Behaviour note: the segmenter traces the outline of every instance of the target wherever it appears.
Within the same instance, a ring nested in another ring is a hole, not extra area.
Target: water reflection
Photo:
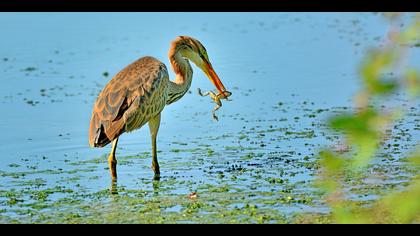
[[[162,190],[161,188],[161,184],[160,177],[155,176],[152,178],[151,185],[152,183],[153,192],[154,196],[158,196],[160,191]],[[109,189],[111,195],[118,195],[121,190],[124,190],[124,186],[122,189],[119,188],[117,180],[112,180]],[[144,182],[143,179],[142,182]]]
[[[111,182],[110,191],[112,195],[118,195],[118,185],[116,180],[112,180]]]
[[[160,179],[160,177],[157,179],[156,180],[154,176],[152,183],[153,188],[153,192],[154,196],[158,196],[159,194],[161,184]]]

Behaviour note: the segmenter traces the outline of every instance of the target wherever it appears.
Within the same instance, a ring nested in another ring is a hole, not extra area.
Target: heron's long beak
[[[223,84],[214,70],[210,62],[206,61],[205,60],[204,71],[211,81],[215,86],[220,93],[223,94],[226,90]]]

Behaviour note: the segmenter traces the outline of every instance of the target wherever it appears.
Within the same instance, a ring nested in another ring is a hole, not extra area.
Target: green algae
[[[134,184],[111,187],[96,191],[87,186],[87,182],[103,183],[109,181],[107,169],[107,153],[91,158],[74,159],[66,158],[63,164],[66,168],[40,168],[41,164],[29,165],[30,160],[25,158],[8,166],[18,171],[0,171],[0,177],[9,179],[8,184],[11,188],[3,186],[0,192],[0,210],[4,216],[0,217],[1,223],[209,223],[288,223],[301,222],[324,223],[331,222],[324,192],[317,190],[314,180],[320,168],[319,160],[315,157],[321,140],[336,140],[335,135],[303,126],[277,127],[269,122],[261,122],[257,125],[246,127],[236,133],[214,137],[199,137],[195,143],[172,142],[175,146],[167,149],[160,160],[161,167],[164,171],[160,181],[154,181],[150,178],[143,177],[143,165],[151,175],[149,167],[151,159],[150,152],[144,152],[134,155],[118,155],[118,163],[121,169],[131,170],[130,175],[124,177],[137,179]],[[363,206],[369,206],[374,199],[389,191],[400,188],[417,172],[401,164],[407,162],[398,158],[398,152],[409,147],[410,140],[403,142],[399,138],[405,133],[395,132],[390,139],[390,148],[383,150],[382,156],[387,162],[379,167],[372,165],[369,173],[386,176],[385,183],[371,182],[368,173],[352,173],[344,178],[348,187],[347,191]],[[291,140],[302,140],[299,148],[277,142],[287,142]],[[318,114],[328,109],[314,107],[309,114]],[[49,181],[51,177],[60,177],[52,188]],[[302,115],[298,120],[312,120],[316,117]],[[209,145],[202,141],[208,139],[215,140],[216,145]],[[191,199],[187,196],[192,192],[196,192],[198,197]],[[190,174],[190,169],[198,172],[199,179],[196,174]],[[321,123],[315,122],[315,127],[323,127]],[[20,171],[23,166],[27,166],[28,170]]]

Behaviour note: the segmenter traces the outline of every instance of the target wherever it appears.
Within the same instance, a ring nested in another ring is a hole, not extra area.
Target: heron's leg
[[[161,117],[160,112],[158,115],[148,121],[151,136],[152,146],[152,168],[155,174],[155,179],[159,179],[160,177],[160,171],[157,156],[157,146],[156,141],[159,128],[160,124],[160,119]]]
[[[117,165],[117,161],[115,155],[116,150],[118,141],[118,138],[117,138],[113,140],[112,145],[112,149],[110,154],[108,158],[108,162],[111,176],[112,177],[112,181],[116,181],[117,177],[116,167]]]

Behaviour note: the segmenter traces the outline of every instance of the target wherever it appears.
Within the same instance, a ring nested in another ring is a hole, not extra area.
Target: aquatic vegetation
[[[21,71],[31,72],[37,70],[35,67],[28,67],[24,69]]]

